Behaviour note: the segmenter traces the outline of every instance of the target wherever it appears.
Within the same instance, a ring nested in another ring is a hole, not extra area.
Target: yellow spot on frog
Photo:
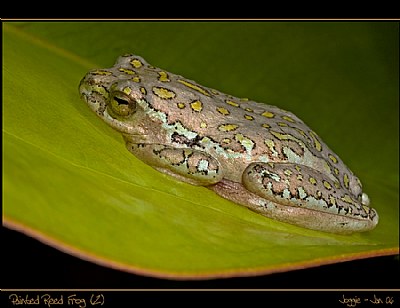
[[[100,86],[95,86],[93,90],[93,91],[98,93],[102,95],[107,98],[109,98],[109,92],[107,92],[105,88]]]
[[[326,160],[322,161],[324,162],[323,168],[324,167],[326,173],[331,174],[332,172],[331,173],[331,168],[327,161]]]
[[[225,100],[226,103],[230,105],[235,107],[239,107],[239,104],[233,101],[229,100]]]
[[[230,138],[224,138],[222,141],[222,143],[227,144],[228,144],[232,141],[231,140]]]
[[[334,186],[338,189],[340,189],[341,188],[340,184],[338,180],[335,180],[334,182]]]
[[[339,174],[339,170],[336,168],[334,168],[334,172],[337,176]]]
[[[315,147],[317,151],[322,151],[322,146],[320,142],[319,142],[317,138],[317,134],[315,132],[311,131],[309,131],[310,135],[314,142],[314,147]]]
[[[179,79],[176,81],[196,91],[201,93],[202,94],[206,96],[211,96],[209,92],[206,90],[197,85],[194,84],[182,79]]]
[[[241,134],[236,134],[234,137],[236,141],[238,141],[246,150],[250,155],[250,151],[253,149],[254,145],[254,142],[250,139]]]
[[[128,87],[125,87],[123,90],[123,92],[127,94],[128,96],[132,91],[132,89]]]
[[[201,101],[197,100],[194,101],[190,104],[192,109],[197,112],[199,112],[203,109],[203,105]]]
[[[329,195],[329,204],[335,206],[336,204],[336,200],[333,196]]]
[[[175,93],[170,90],[167,89],[162,87],[153,87],[152,89],[154,94],[163,99],[171,99],[175,97],[176,96]]]
[[[133,67],[138,68],[139,68],[143,65],[141,61],[135,58],[136,59],[133,59],[129,62],[131,63]]]
[[[211,141],[210,138],[209,138],[205,136],[205,138],[204,136],[201,140],[202,143],[207,143]]]
[[[218,91],[214,89],[210,89],[211,93],[215,95],[218,95],[220,93]]]
[[[133,81],[137,83],[139,83],[141,81],[140,78],[141,77],[136,76],[132,78],[132,82]]]
[[[312,185],[316,185],[317,183],[316,179],[312,177],[311,178],[310,176],[309,181]]]
[[[245,108],[245,111],[249,112],[253,112],[253,109],[249,108]]]
[[[349,178],[347,174],[344,174],[343,180],[344,184],[345,187],[348,188],[349,188]]]
[[[281,140],[292,140],[296,142],[302,147],[304,146],[303,142],[300,140],[296,138],[292,135],[288,134],[282,134],[278,132],[274,131],[270,131],[270,133],[278,139]]]
[[[269,124],[265,123],[261,125],[263,126],[262,127],[266,128],[270,128],[271,126]]]
[[[140,92],[145,95],[147,94],[147,92],[146,88],[142,87],[140,87]]]
[[[227,108],[220,107],[218,107],[216,108],[219,113],[223,115],[228,115],[230,114],[229,110],[225,109]]]
[[[280,140],[284,140],[288,138],[285,138],[287,135],[279,133],[280,132],[271,131],[271,134]]]
[[[177,106],[179,109],[183,109],[187,106],[185,104],[180,102],[181,103],[177,103]]]
[[[272,157],[273,156],[277,157],[278,156],[278,152],[276,151],[274,142],[271,140],[270,139],[266,139],[264,142],[272,153]]]
[[[331,190],[332,188],[331,184],[329,182],[325,181],[323,181],[323,184],[326,189]]]
[[[201,122],[200,125],[201,128],[207,128],[207,123],[205,122]]]
[[[297,127],[293,127],[296,131],[308,140],[310,139],[308,135],[301,129]]]
[[[276,115],[268,111],[266,111],[261,114],[261,115],[268,118],[272,118]]]
[[[168,82],[171,80],[168,78],[168,74],[166,72],[162,71],[161,71],[157,73],[159,74],[159,76],[158,80],[162,82]]]
[[[227,132],[233,131],[237,129],[238,127],[238,125],[232,124],[223,124],[219,126],[218,127],[218,128],[220,131]]]
[[[328,154],[328,156],[331,161],[336,164],[338,161],[336,157],[331,154]]]
[[[303,179],[303,178],[302,174],[299,174],[296,176],[297,180],[302,181]]]
[[[292,175],[292,171],[288,169],[287,168],[284,172],[284,174],[288,176]]]
[[[268,162],[267,164],[273,169],[275,165],[274,164],[273,162]]]
[[[103,75],[107,76],[112,75],[112,73],[108,71],[98,70],[95,71],[91,73],[95,75]]]
[[[289,122],[295,123],[295,120],[294,119],[290,117],[285,115],[286,116],[282,116],[282,120],[283,119]]]
[[[357,205],[357,204],[351,197],[346,194],[345,193],[344,197],[341,198],[341,200],[347,203]]]
[[[300,166],[296,165],[295,168],[298,172],[301,172],[301,170]]]
[[[240,98],[240,101],[248,101],[250,99],[246,98]]]
[[[286,123],[280,122],[279,121],[278,126],[283,127],[287,127],[288,125]]]
[[[250,115],[245,114],[244,117],[246,119],[251,121],[254,120],[254,117]]]
[[[119,68],[119,71],[125,73],[129,75],[135,75],[136,73],[135,71],[128,69],[123,68]]]
[[[362,205],[363,208],[366,213],[369,214],[370,212],[370,208],[368,206]]]

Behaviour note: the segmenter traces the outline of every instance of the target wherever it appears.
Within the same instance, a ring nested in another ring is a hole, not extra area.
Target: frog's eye
[[[110,103],[110,107],[112,111],[115,115],[126,117],[129,116],[135,112],[136,108],[136,102],[134,101],[126,95],[121,93],[113,93],[115,94],[111,96]]]

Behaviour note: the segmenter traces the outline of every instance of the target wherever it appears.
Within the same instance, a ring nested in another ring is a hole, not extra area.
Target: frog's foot
[[[215,158],[204,152],[198,150],[181,148],[176,148],[160,144],[137,144],[128,142],[126,145],[129,151],[131,151],[137,157],[161,172],[165,173],[185,182],[195,185],[211,185],[221,180],[223,176],[219,163]]]
[[[239,202],[266,216],[308,228],[330,232],[343,233],[366,231],[374,228],[378,222],[378,216],[375,210],[359,202],[349,191],[342,188],[339,182],[331,179],[317,170],[306,166],[289,163],[268,163],[256,162],[249,165],[245,170],[242,177],[243,187],[253,194],[248,196],[246,201],[242,196]],[[254,202],[254,194],[259,198]]]

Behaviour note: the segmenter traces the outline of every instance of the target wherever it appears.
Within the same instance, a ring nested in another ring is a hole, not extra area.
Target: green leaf
[[[195,22],[18,23],[5,22],[3,29],[3,218],[6,226],[19,230],[77,256],[110,266],[148,275],[179,278],[214,277],[269,273],[313,266],[345,260],[398,253],[399,204],[398,45],[398,25],[389,23],[260,23]],[[292,111],[313,128],[361,179],[374,207],[380,215],[379,225],[373,231],[347,236],[309,230],[268,219],[219,197],[208,189],[179,182],[154,170],[137,159],[126,150],[121,136],[96,117],[79,97],[78,86],[80,80],[89,69],[111,67],[118,56],[127,52],[141,55],[152,64],[232,95],[267,103]]]

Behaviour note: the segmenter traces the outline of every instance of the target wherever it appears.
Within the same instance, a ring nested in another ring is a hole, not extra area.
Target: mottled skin
[[[378,222],[378,216],[375,210],[369,207],[369,198],[362,190],[360,181],[328,146],[303,122],[293,114],[276,107],[230,96],[200,85],[193,81],[149,65],[143,58],[133,55],[121,56],[112,68],[91,71],[81,80],[80,93],[91,109],[108,124],[122,134],[129,151],[154,168],[191,184],[206,186],[222,196],[268,217],[312,229],[337,233],[348,233],[366,231],[374,228]]]

